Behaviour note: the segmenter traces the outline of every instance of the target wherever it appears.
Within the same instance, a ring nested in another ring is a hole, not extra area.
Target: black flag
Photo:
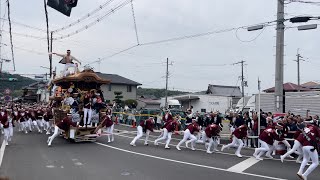
[[[48,0],[47,5],[52,8],[64,14],[65,15],[70,17],[71,12],[72,8],[77,6],[77,4],[78,0]]]

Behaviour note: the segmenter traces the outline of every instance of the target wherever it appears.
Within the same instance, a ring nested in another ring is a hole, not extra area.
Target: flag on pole
[[[77,4],[78,0],[48,0],[47,3],[48,6],[56,10],[69,17],[70,17],[72,8],[77,6]]]

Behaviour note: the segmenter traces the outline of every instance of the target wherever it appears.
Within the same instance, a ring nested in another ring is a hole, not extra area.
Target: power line
[[[7,0],[8,15],[9,25],[10,39],[11,47],[12,59],[14,71],[16,70],[15,66],[14,53],[13,47],[12,34],[11,20],[10,13],[10,4],[9,0]]]
[[[289,0],[289,3],[302,3],[307,4],[320,6],[320,2],[318,1],[316,2],[312,1],[298,0]]]
[[[114,13],[118,10],[122,8],[131,2],[131,0],[127,0],[123,2],[118,5],[114,8],[110,10],[104,15],[98,18],[94,21],[84,26],[73,32],[66,35],[63,35],[59,37],[55,38],[52,39],[55,40],[59,40],[64,39],[79,33],[87,29],[100,22],[105,18]]]
[[[267,28],[263,28],[257,36],[249,40],[244,40],[240,39],[240,37],[238,35],[238,30],[240,29],[244,29],[242,28],[238,28],[235,32],[236,37],[239,41],[244,42],[251,42],[255,41],[258,37],[260,37],[265,30]]]
[[[47,53],[44,53],[42,52],[29,49],[23,48],[19,46],[14,46],[14,49],[16,49],[28,52],[40,55],[47,55]],[[9,46],[5,43],[1,43],[2,45],[7,46]]]
[[[205,32],[196,34],[188,35],[177,37],[161,40],[153,41],[145,43],[139,44],[142,45],[150,45],[163,43],[182,40],[193,38],[194,38],[216,34],[227,32],[233,31],[242,28],[246,28],[251,26],[242,26],[240,27],[236,27],[220,30]],[[260,25],[268,25],[272,23],[277,22],[277,20],[273,20],[275,21],[271,21],[263,23],[257,24]]]
[[[43,37],[31,35],[20,33],[7,31],[3,30],[3,32],[7,33],[11,34],[9,33],[19,36],[29,38],[40,40],[44,40],[48,38],[44,37]]]
[[[19,22],[13,21],[10,22],[13,24],[14,24],[24,27],[35,30],[43,32],[46,32],[46,30],[36,27],[25,24]],[[8,19],[4,18],[0,18],[0,19],[4,21],[8,21]]]
[[[94,14],[95,14],[106,7],[108,5],[115,0],[109,0],[107,1],[103,4],[99,6],[99,7],[92,11],[75,21],[63,27],[57,29],[52,32],[55,33],[56,33],[60,31],[65,30],[72,27],[73,26],[80,23],[84,20],[90,17]]]
[[[110,58],[122,53],[130,50],[140,45],[133,45],[135,46],[131,46],[127,48],[117,52],[105,57],[99,59],[99,60],[91,62],[86,65],[88,65],[92,64],[97,63]]]
[[[133,4],[133,0],[131,0],[131,7],[133,19],[134,25],[134,27],[136,35],[137,44],[139,45],[140,44],[139,41],[138,33],[137,28],[136,20],[134,8]]]

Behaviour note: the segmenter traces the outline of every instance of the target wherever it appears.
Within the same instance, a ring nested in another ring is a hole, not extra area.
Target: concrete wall
[[[114,91],[121,91],[122,93],[123,99],[121,100],[125,100],[132,99],[136,100],[137,96],[137,86],[131,86],[131,92],[127,92],[127,85],[115,84],[111,84],[111,91],[109,91],[109,84],[105,85],[102,85],[101,88],[102,92],[103,90],[104,98],[107,100],[111,100],[111,101],[115,99]]]

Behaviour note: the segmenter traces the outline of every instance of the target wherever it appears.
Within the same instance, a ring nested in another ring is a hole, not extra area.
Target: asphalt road
[[[258,161],[251,157],[253,149],[242,149],[243,158],[239,158],[234,155],[234,149],[230,149],[225,151],[212,154],[206,154],[203,145],[197,144],[197,150],[193,151],[183,148],[182,151],[177,151],[174,147],[182,136],[174,136],[171,142],[172,145],[170,150],[164,149],[164,145],[154,146],[152,142],[160,133],[153,133],[149,140],[149,146],[144,146],[142,140],[137,142],[137,146],[133,147],[129,145],[130,142],[135,135],[135,129],[121,126],[115,126],[116,131],[115,142],[107,143],[106,137],[100,137],[97,143],[70,143],[60,137],[56,138],[51,148],[46,146],[47,135],[34,133],[26,134],[16,132],[12,143],[5,148],[3,159],[0,169],[0,175],[9,176],[11,180],[54,180],[58,179],[79,180],[99,180],[103,179],[118,180],[157,180],[180,179],[186,180],[203,179],[245,180],[282,179],[292,180],[297,179],[296,173],[300,165],[291,160],[281,163],[277,158]],[[320,176],[320,169],[319,167],[307,178],[310,180],[317,180]]]

